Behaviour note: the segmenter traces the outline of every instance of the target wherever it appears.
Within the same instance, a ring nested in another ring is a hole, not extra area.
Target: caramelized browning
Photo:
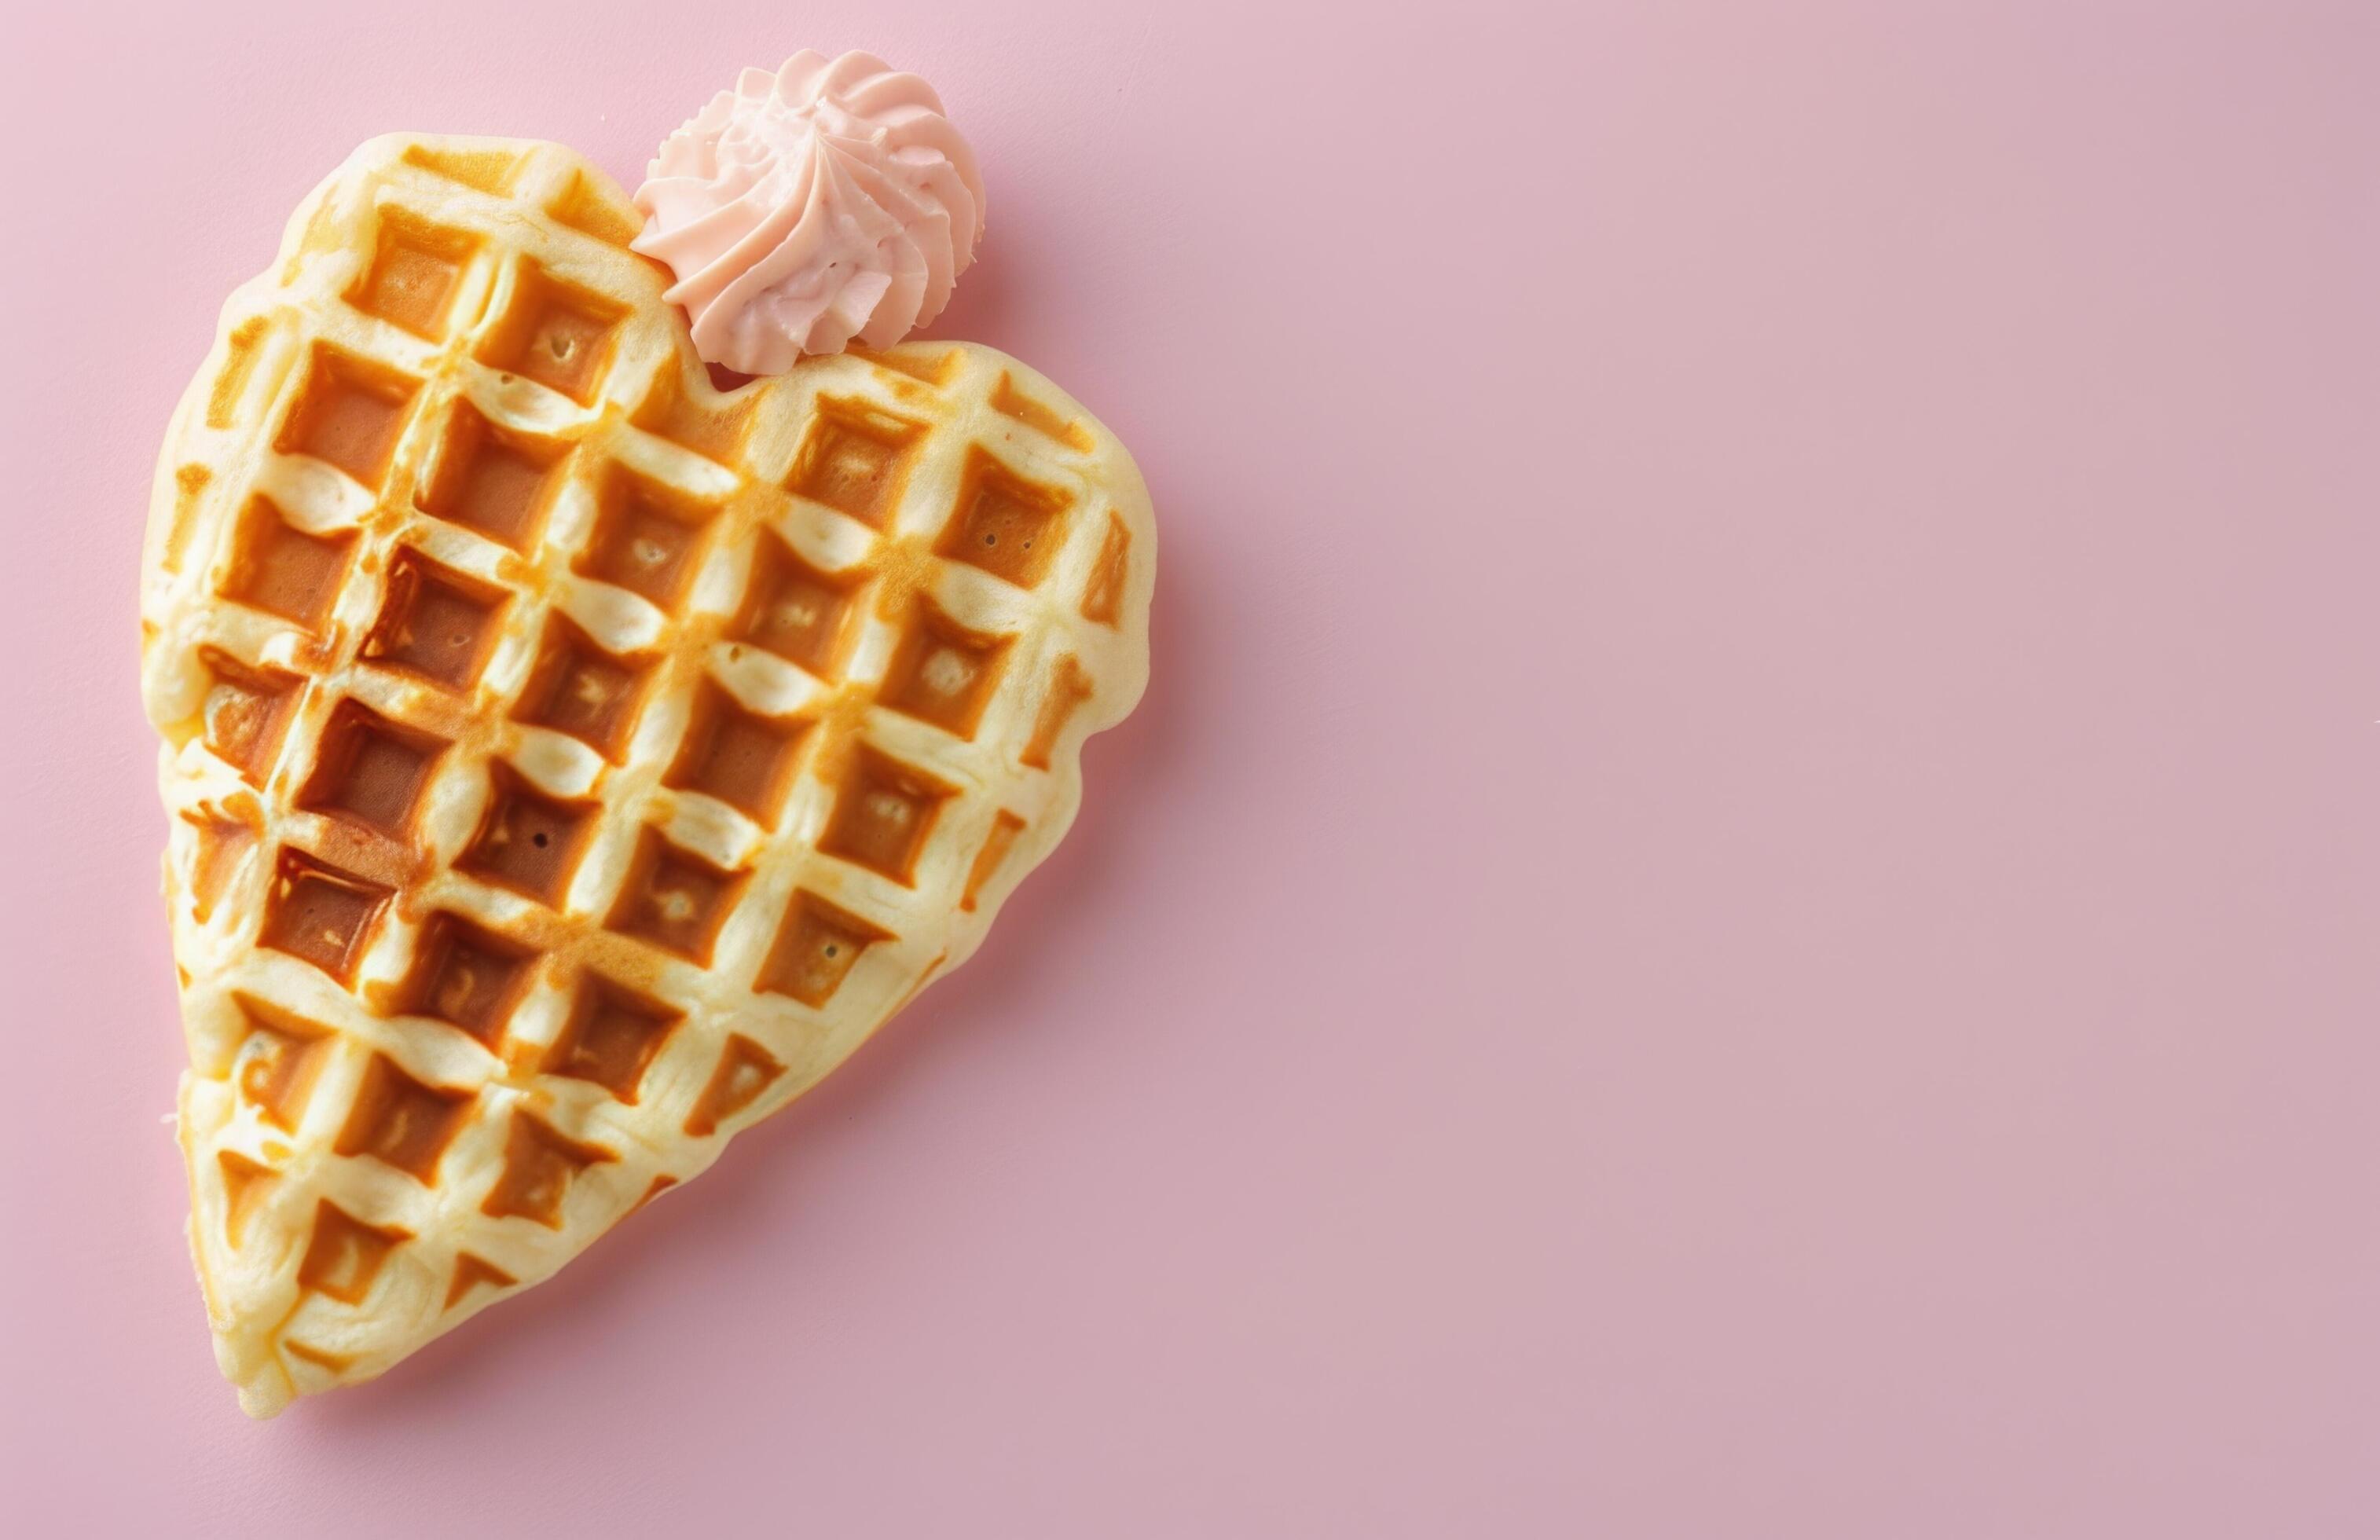
[[[400,548],[390,563],[381,612],[360,650],[364,659],[415,674],[455,691],[468,691],[475,684],[498,637],[507,594],[441,564],[409,548]]]
[[[1062,658],[1028,742],[1020,755],[1020,762],[1027,768],[1046,770],[1056,742],[1072,714],[1092,696],[1090,678],[1072,654]]]
[[[311,1239],[299,1269],[299,1286],[351,1305],[361,1304],[394,1247],[412,1237],[405,1230],[370,1226],[326,1199],[319,1203]]]
[[[304,681],[303,677],[272,669],[250,669],[222,653],[209,649],[200,655],[213,680],[202,704],[203,738],[207,747],[254,786],[261,787],[269,777]]]
[[[350,304],[431,342],[445,335],[449,309],[464,267],[478,246],[475,237],[418,221],[396,207],[385,206],[380,211],[377,243],[373,261],[346,296]]]
[[[905,886],[913,886],[915,864],[943,803],[956,790],[865,745],[854,757],[840,787],[827,829],[819,844],[820,852],[861,865]]]
[[[569,452],[567,443],[515,432],[492,423],[467,401],[458,401],[453,409],[433,477],[416,491],[416,506],[435,517],[473,529],[521,553],[530,552],[539,542],[561,476],[559,468]]]
[[[548,206],[548,212],[557,222],[612,245],[625,248],[640,233],[641,225],[626,216],[617,204],[589,182],[585,172],[574,173],[566,189]]]
[[[261,1000],[244,995],[233,996],[249,1028],[235,1056],[232,1080],[241,1098],[257,1109],[261,1119],[286,1134],[296,1134],[334,1038],[330,1027],[295,1015]]]
[[[286,619],[310,633],[318,634],[334,608],[358,539],[352,532],[328,537],[306,533],[288,524],[280,509],[264,496],[254,496],[241,515],[231,557],[219,591],[228,599]]]
[[[266,321],[259,315],[241,322],[226,338],[226,358],[212,387],[206,417],[208,428],[220,431],[233,425],[235,410],[252,373],[259,346],[266,328]]]
[[[936,546],[936,554],[971,564],[1027,590],[1039,584],[1062,537],[1062,519],[1071,500],[1063,491],[1027,480],[977,446],[970,449],[954,510]]]
[[[1118,625],[1127,580],[1130,535],[1120,515],[1111,509],[1108,515],[1108,527],[1079,609],[1083,618],[1112,629]]]
[[[655,660],[648,656],[619,657],[606,651],[566,616],[556,614],[548,618],[537,661],[513,712],[515,720],[567,734],[613,762],[619,763],[654,672]]]
[[[564,801],[541,794],[507,764],[491,764],[492,795],[476,835],[456,865],[456,868],[519,893],[559,910],[601,808],[598,803]]]
[[[830,576],[806,564],[780,536],[764,528],[759,533],[751,578],[729,636],[753,643],[822,679],[834,679],[840,667],[856,591],[866,574]]]
[[[876,942],[893,939],[892,933],[806,891],[797,891],[756,983],[756,989],[784,995],[812,1008],[824,1007],[866,949]]]
[[[444,1090],[421,1084],[384,1055],[375,1054],[334,1147],[339,1156],[369,1156],[404,1172],[426,1185],[435,1185],[437,1167],[446,1146],[460,1130],[473,1098],[472,1092]]]
[[[765,827],[773,825],[793,782],[801,742],[814,723],[804,720],[768,717],[750,711],[708,677],[700,685],[689,723],[664,783],[673,788],[701,793],[732,806]]]
[[[759,1044],[739,1034],[731,1036],[716,1069],[683,1127],[686,1134],[701,1138],[715,1133],[721,1124],[749,1107],[769,1085],[784,1073],[784,1066]]]
[[[1014,637],[978,633],[957,624],[922,595],[916,602],[899,645],[891,661],[878,697],[881,704],[940,728],[962,739],[972,740],[985,707],[996,685]]]
[[[703,966],[708,966],[719,930],[749,879],[749,872],[729,872],[678,846],[650,828],[644,831],[621,893],[605,924],[612,931],[642,939]]]
[[[922,426],[877,409],[861,400],[821,399],[788,479],[788,491],[835,509],[876,529],[884,527],[902,493],[923,433]]]
[[[543,1067],[547,1073],[598,1084],[625,1104],[636,1105],[643,1074],[672,1030],[682,1021],[684,1013],[591,972],[582,977],[568,1022],[548,1055]]]
[[[279,1178],[269,1169],[233,1151],[225,1150],[218,1155],[218,1166],[225,1194],[225,1243],[237,1249],[249,1212]]]
[[[635,426],[719,464],[734,463],[751,423],[756,395],[715,408],[701,406],[685,388],[675,367],[665,367],[632,419]]]
[[[218,901],[247,854],[258,842],[260,831],[254,824],[234,818],[185,816],[196,830],[196,846],[191,886],[194,916],[200,925],[207,924]]]
[[[469,1253],[462,1252],[457,1254],[455,1267],[442,1309],[450,1310],[475,1289],[483,1285],[500,1290],[515,1286],[518,1281],[514,1276]]]
[[[477,350],[478,360],[492,369],[524,377],[559,392],[583,406],[594,403],[610,365],[624,309],[609,299],[555,280],[534,261],[524,261],[509,306]]]
[[[393,839],[406,838],[422,791],[449,744],[436,735],[387,720],[352,698],[336,706],[322,734],[316,767],[297,798],[299,807],[358,823]]]
[[[343,987],[352,986],[356,967],[393,895],[390,888],[333,867],[297,848],[285,845],[281,848],[260,942],[317,966]]]
[[[1026,826],[1024,819],[1002,808],[997,815],[992,828],[972,866],[965,885],[960,907],[966,912],[974,912],[980,890],[997,871],[1018,833]]]
[[[589,544],[573,564],[575,571],[640,595],[666,612],[674,613],[697,567],[708,525],[718,510],[715,505],[697,502],[614,463],[608,466],[598,494],[597,521]]]
[[[397,1008],[405,1013],[430,1017],[455,1026],[493,1050],[502,1043],[509,1018],[533,979],[536,959],[530,948],[488,930],[453,913],[434,913],[421,930],[412,967],[397,994]]]
[[[590,1165],[617,1159],[611,1151],[571,1140],[531,1114],[516,1111],[511,1122],[502,1171],[481,1205],[481,1212],[493,1217],[519,1217],[552,1229],[561,1229],[561,1209],[571,1182]]]
[[[309,455],[330,464],[374,491],[380,490],[419,381],[318,343],[312,354],[307,376],[273,445],[279,453]]]
[[[453,151],[417,144],[408,146],[402,155],[406,163],[484,193],[500,198],[506,194],[519,167],[519,160],[512,154],[493,150]]]
[[[1018,391],[1010,373],[1003,370],[992,393],[990,402],[992,408],[1065,445],[1079,454],[1091,454],[1096,446],[1088,430],[1079,422],[1064,418],[1050,407]]]

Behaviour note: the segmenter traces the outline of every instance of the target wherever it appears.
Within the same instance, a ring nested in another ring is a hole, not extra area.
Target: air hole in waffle
[[[565,442],[516,432],[494,424],[468,402],[457,402],[453,409],[433,478],[416,492],[416,506],[435,517],[472,529],[525,554],[536,546],[561,478],[557,471],[570,446]]]
[[[784,996],[814,1008],[823,1007],[837,990],[863,952],[874,943],[894,939],[892,933],[804,891],[797,891],[754,988]]]
[[[590,973],[581,977],[568,1020],[544,1061],[544,1073],[598,1084],[624,1103],[636,1104],[644,1073],[665,1039],[683,1018],[684,1013],[615,982]]]
[[[383,206],[380,212],[375,253],[370,265],[345,296],[351,305],[425,339],[437,342],[446,334],[449,309],[463,270],[479,245],[473,236],[420,221],[394,206]]]
[[[252,497],[240,516],[227,566],[219,591],[226,598],[288,620],[310,633],[319,633],[334,607],[358,540],[353,531],[329,537],[307,533],[289,524],[280,509],[264,496]]]
[[[539,793],[515,770],[500,761],[490,764],[491,798],[473,840],[456,864],[456,868],[559,910],[600,813],[600,804],[563,801]]]
[[[807,564],[780,536],[763,528],[756,542],[752,575],[742,603],[728,634],[734,639],[750,642],[824,680],[834,679],[842,662],[856,591],[867,576],[863,571],[832,576]]]
[[[745,708],[714,681],[705,678],[700,684],[681,747],[663,781],[666,786],[710,795],[741,811],[765,827],[773,825],[795,777],[801,740],[815,723],[805,720],[762,716]]]
[[[583,406],[594,403],[611,362],[620,321],[626,312],[613,301],[557,281],[533,261],[523,261],[509,305],[477,349],[478,360],[494,370],[522,376],[563,394]]]
[[[972,740],[985,707],[995,687],[1014,637],[974,632],[954,621],[922,596],[917,600],[876,698],[884,706],[932,724],[962,739]]]
[[[375,492],[380,489],[419,381],[319,343],[313,350],[303,385],[273,445],[279,453],[309,455],[333,465]]]
[[[358,823],[394,839],[402,839],[408,831],[419,797],[449,743],[442,737],[387,720],[352,698],[336,706],[322,732],[315,769],[298,798],[299,807]]]
[[[574,562],[574,571],[641,595],[665,612],[674,612],[697,567],[707,527],[718,509],[630,471],[615,462],[607,466],[599,490],[596,524],[589,544]]]
[[[247,1023],[248,1031],[236,1053],[231,1077],[240,1097],[257,1109],[260,1118],[286,1134],[296,1134],[334,1037],[331,1028],[245,994],[234,994],[234,1002]]]
[[[785,1066],[757,1043],[740,1035],[732,1035],[715,1070],[683,1127],[687,1134],[698,1137],[710,1135],[723,1122],[749,1107],[771,1083],[783,1073]]]
[[[492,1217],[518,1217],[552,1229],[561,1229],[560,1211],[571,1182],[590,1165],[616,1159],[609,1150],[571,1140],[535,1116],[516,1111],[510,1124],[503,1169],[481,1206],[481,1211]]]
[[[389,564],[381,612],[360,650],[364,660],[411,673],[456,691],[468,691],[476,682],[499,633],[499,620],[509,595],[443,565],[407,547],[397,551]]]
[[[201,660],[213,679],[202,704],[203,740],[209,749],[252,785],[261,787],[271,772],[305,679],[278,670],[250,668],[212,649],[202,651]]]
[[[652,829],[644,830],[627,877],[606,924],[613,931],[644,940],[703,966],[709,965],[718,932],[749,879],[749,872],[729,872],[678,846]]]
[[[788,479],[788,491],[822,503],[873,527],[882,528],[898,503],[922,438],[921,425],[880,411],[859,400],[821,399]]]
[[[412,1237],[407,1231],[367,1225],[325,1198],[318,1204],[312,1235],[298,1272],[299,1286],[351,1305],[362,1303],[394,1247]]]
[[[602,649],[584,630],[562,615],[549,617],[531,674],[513,711],[514,720],[569,734],[616,764],[621,758],[654,671],[655,659],[647,655],[617,656]]]
[[[411,1176],[426,1185],[434,1185],[439,1159],[464,1122],[474,1094],[467,1090],[450,1091],[423,1085],[384,1055],[375,1054],[367,1069],[351,1110],[334,1146],[339,1156],[369,1156]]]
[[[1062,537],[1062,520],[1071,500],[1064,491],[1026,479],[977,446],[969,452],[954,509],[936,546],[937,554],[978,567],[1027,590],[1040,583]]]
[[[397,995],[397,1008],[405,1013],[430,1017],[456,1027],[492,1049],[502,1042],[509,1018],[532,981],[536,958],[530,948],[443,910],[430,916],[418,940],[414,963]]]
[[[260,940],[261,945],[288,953],[321,969],[344,987],[353,983],[356,967],[392,897],[391,888],[339,869],[294,847],[282,847]]]
[[[835,805],[819,847],[822,853],[864,866],[905,886],[913,886],[915,865],[938,817],[942,802],[955,794],[955,789],[864,745],[853,756],[836,794]]]

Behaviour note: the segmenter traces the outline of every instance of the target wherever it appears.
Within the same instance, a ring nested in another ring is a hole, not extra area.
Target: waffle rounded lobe
[[[190,1051],[178,1120],[193,1192],[191,1241],[222,1364],[251,1413],[374,1374],[488,1304],[538,1283],[653,1194],[700,1174],[726,1140],[814,1084],[918,991],[972,954],[1008,892],[1062,837],[1080,799],[1079,745],[1128,712],[1144,686],[1155,532],[1145,491],[1123,449],[1055,385],[989,348],[938,343],[820,358],[727,394],[713,389],[650,265],[625,249],[640,221],[602,173],[558,145],[395,137],[364,146],[298,210],[273,268],[235,294],[162,454],[143,564],[143,694],[161,743],[172,921]]]

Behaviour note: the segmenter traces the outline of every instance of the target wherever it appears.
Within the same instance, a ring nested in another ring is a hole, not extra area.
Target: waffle
[[[658,268],[625,249],[640,223],[614,183],[566,148],[524,141],[393,136],[365,144],[298,209],[273,269],[236,292],[164,447],[143,560],[143,687],[171,829],[164,872],[189,1058],[177,1119],[193,1195],[190,1239],[222,1367],[251,1415],[373,1375],[492,1303],[542,1280],[648,1198],[704,1170],[730,1138],[817,1082],[922,988],[972,954],[1009,891],[1060,840],[1078,808],[1080,744],[1129,711],[1145,685],[1155,528],[1141,479],[1118,442],[1046,379],[990,348],[939,342],[813,360],[723,394],[695,357]]]

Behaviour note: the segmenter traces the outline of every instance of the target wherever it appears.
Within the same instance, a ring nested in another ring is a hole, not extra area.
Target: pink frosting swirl
[[[749,68],[662,143],[634,199],[648,221],[632,249],[666,263],[676,279],[664,297],[686,308],[698,352],[707,360],[748,374],[783,373],[801,355],[839,353],[856,335],[868,347],[887,347],[940,313],[973,254],[983,223],[984,192],[973,155],[927,82],[858,51],[832,59],[805,49],[775,73]]]

